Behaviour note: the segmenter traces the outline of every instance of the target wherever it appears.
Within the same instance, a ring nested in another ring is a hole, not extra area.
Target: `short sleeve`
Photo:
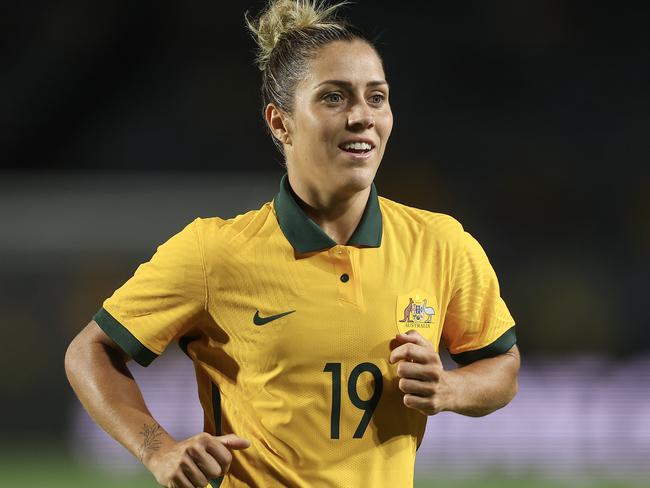
[[[468,364],[477,360],[498,355],[508,351],[516,342],[514,327],[514,320],[501,296],[497,277],[483,249],[476,239],[464,230],[459,243],[452,279],[454,291],[448,306],[442,334],[442,340],[454,360],[460,364]]]
[[[133,276],[109,298],[104,301],[103,306],[93,318],[98,324],[122,349],[141,365],[146,366],[165,350],[170,343],[178,339],[198,322],[205,311],[206,301],[206,287],[202,256],[195,221],[159,247],[149,262],[140,265]]]

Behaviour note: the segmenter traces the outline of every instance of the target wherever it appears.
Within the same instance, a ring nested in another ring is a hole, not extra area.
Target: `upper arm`
[[[91,320],[79,333],[73,340],[69,348],[78,347],[85,347],[94,344],[99,344],[104,346],[111,353],[116,355],[126,363],[132,359],[120,346],[116,344],[114,340],[104,332],[94,320]]]
[[[519,350],[516,344],[507,351],[500,356],[508,361],[504,361],[506,370],[508,371],[511,382],[513,388],[512,393],[513,398],[515,396],[519,388],[518,383],[518,376],[520,368],[520,364],[521,360]]]
[[[521,359],[520,352],[517,345],[515,344],[507,351],[502,355],[512,358],[513,369],[515,370],[515,373],[518,373],[521,363]]]
[[[517,359],[517,361],[520,361],[520,352],[518,348],[517,344],[515,344],[505,353]]]

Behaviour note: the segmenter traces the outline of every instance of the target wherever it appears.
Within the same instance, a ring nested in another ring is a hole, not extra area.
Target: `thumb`
[[[229,434],[222,436],[216,436],[214,438],[230,450],[239,450],[248,448],[252,444],[247,440],[239,437],[234,434]]]

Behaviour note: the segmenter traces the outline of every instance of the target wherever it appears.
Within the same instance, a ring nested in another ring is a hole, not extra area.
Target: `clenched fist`
[[[202,433],[179,442],[160,447],[146,459],[145,465],[154,476],[159,484],[167,488],[201,488],[206,487],[211,479],[217,478],[226,474],[232,461],[232,450],[246,449],[250,446],[250,442],[233,434],[221,436],[213,436],[206,433]]]
[[[397,374],[399,378],[399,389],[404,393],[403,402],[408,407],[418,410],[425,415],[434,415],[442,411],[451,410],[453,406],[454,396],[454,390],[449,381],[448,372],[444,370],[439,356],[432,344],[415,331],[412,330],[405,334],[398,334],[391,344],[392,351],[389,360],[391,364],[399,362],[397,366]]]

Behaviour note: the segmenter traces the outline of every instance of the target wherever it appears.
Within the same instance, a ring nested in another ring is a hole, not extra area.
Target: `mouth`
[[[369,141],[349,141],[342,144],[338,146],[340,150],[351,155],[358,157],[365,157],[369,156],[371,152],[375,149],[375,145]]]

